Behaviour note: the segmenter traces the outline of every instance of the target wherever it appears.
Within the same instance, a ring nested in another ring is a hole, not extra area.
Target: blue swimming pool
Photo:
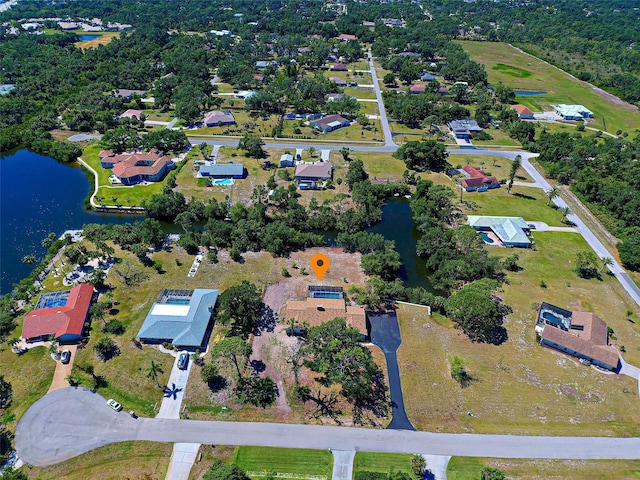
[[[343,298],[343,297],[341,292],[330,292],[314,291],[309,293],[309,297],[312,298],[318,298],[335,299],[339,299]]]
[[[168,298],[165,303],[167,304],[174,305],[187,305],[190,303],[190,299],[178,298]]]
[[[212,181],[212,186],[224,186],[233,185],[234,183],[233,179],[215,179],[213,180]]]
[[[517,90],[513,90],[516,95],[524,96],[528,96],[543,95],[549,93],[545,91],[537,91]]]
[[[482,232],[479,233],[480,236],[486,244],[493,244],[494,242],[486,233]]]
[[[36,309],[53,308],[65,306],[68,300],[69,292],[67,291],[63,291],[61,292],[49,292],[51,293],[41,295],[36,305]]]
[[[542,311],[542,316],[549,324],[557,326],[563,325],[564,323],[562,318],[548,311],[544,311],[543,313]]]
[[[97,38],[100,37],[100,34],[82,34],[84,35],[79,35],[78,37],[80,41],[89,41]]]

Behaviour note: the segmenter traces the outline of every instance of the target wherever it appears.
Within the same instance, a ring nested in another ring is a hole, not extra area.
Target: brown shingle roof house
[[[512,108],[514,110],[518,113],[519,118],[524,119],[533,119],[534,115],[532,111],[525,106],[520,104],[516,104],[518,105],[513,105]]]
[[[606,323],[592,312],[567,311],[543,302],[539,311],[536,331],[540,336],[542,345],[548,346],[582,359],[588,360],[593,364],[611,371],[617,371],[619,364],[619,355],[617,351],[608,345],[608,335]]]
[[[37,305],[42,307],[32,311],[25,317],[22,332],[22,336],[27,342],[41,340],[46,340],[50,335],[62,342],[75,341],[81,339],[94,291],[93,286],[86,284],[82,284],[75,287],[68,292],[57,292],[41,295]]]
[[[298,322],[306,322],[311,326],[317,326],[339,317],[346,319],[347,325],[357,329],[364,338],[369,338],[366,315],[364,308],[357,306],[347,306],[344,299],[324,298],[307,298],[304,300],[289,300],[286,305],[286,310],[284,318],[288,319],[293,318]]]

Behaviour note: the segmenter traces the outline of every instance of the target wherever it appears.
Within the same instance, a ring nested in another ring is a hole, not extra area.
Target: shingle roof
[[[143,113],[143,110],[129,109],[123,113],[118,117],[121,118],[128,118],[135,117],[139,119]]]
[[[512,108],[520,115],[532,115],[533,113],[532,111],[525,106],[520,104],[516,105],[513,105]]]
[[[147,175],[151,176],[156,175],[172,161],[168,156],[163,156],[161,152],[151,152],[147,154],[124,154],[115,156],[113,159],[115,163],[112,170],[115,175],[120,178],[130,178],[139,175]],[[149,165],[143,164],[153,161],[153,164]]]
[[[614,368],[618,365],[619,357],[618,353],[613,349],[606,345],[596,344],[589,340],[582,338],[575,334],[563,330],[547,324],[544,327],[541,334],[541,338],[547,341],[579,353],[584,356],[601,362]]]
[[[198,348],[206,342],[204,337],[208,327],[218,295],[218,290],[206,289],[195,289],[192,293],[188,307],[184,315],[173,314],[163,312],[161,308],[155,309],[159,305],[167,305],[163,303],[154,303],[137,335],[141,340],[160,341],[167,340],[180,347]]]
[[[314,121],[315,124],[320,128],[324,130],[328,126],[334,122],[339,122],[339,124],[344,125],[349,123],[348,120],[339,115],[335,114],[333,115],[329,115],[320,119]]]
[[[204,119],[204,123],[207,125],[216,124],[220,122],[221,124],[235,123],[235,119],[233,115],[230,111],[211,111],[205,115]]]
[[[61,307],[56,307],[34,310],[27,315],[24,320],[22,333],[22,337],[26,339],[52,335],[58,338],[64,335],[72,335],[81,336],[93,294],[93,287],[87,284],[83,284],[75,287],[69,292],[69,296],[65,305]]]
[[[286,305],[286,309],[284,318],[293,318],[300,322],[306,322],[311,326],[317,326],[339,317],[346,319],[347,325],[356,328],[364,335],[368,335],[366,324],[366,316],[364,308],[356,306],[346,306],[344,299],[308,298],[304,300],[289,300]]]
[[[326,179],[331,178],[332,172],[332,165],[328,162],[320,162],[313,164],[299,164],[296,166],[295,175],[297,177],[304,177],[311,178]]]

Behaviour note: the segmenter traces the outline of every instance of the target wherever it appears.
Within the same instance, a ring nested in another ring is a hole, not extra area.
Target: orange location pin
[[[312,257],[311,262],[311,268],[315,273],[319,281],[323,281],[322,280],[325,274],[329,268],[330,264],[329,258],[323,254],[317,254]]]

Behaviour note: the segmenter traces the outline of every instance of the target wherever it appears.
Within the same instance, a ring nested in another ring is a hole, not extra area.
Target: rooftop
[[[228,109],[224,111],[211,111],[206,114],[204,118],[204,124],[208,125],[220,123],[224,124],[235,123],[235,119],[233,115]]]
[[[199,171],[201,175],[206,176],[240,176],[244,175],[244,165],[241,163],[215,163],[217,164],[204,165],[200,167]]]
[[[468,215],[468,224],[477,230],[492,230],[504,244],[525,244],[529,245],[530,241],[525,232],[530,228],[524,219],[520,217],[477,216],[475,215]]]
[[[168,341],[179,347],[192,348],[201,348],[206,342],[205,335],[209,326],[218,295],[218,290],[208,289],[196,289],[194,290],[163,290],[158,299],[152,306],[137,336],[140,340],[155,342]]]
[[[297,165],[295,171],[295,177],[302,177],[324,179],[331,178],[332,172],[332,165],[328,162],[318,162],[314,164],[305,163]]]

